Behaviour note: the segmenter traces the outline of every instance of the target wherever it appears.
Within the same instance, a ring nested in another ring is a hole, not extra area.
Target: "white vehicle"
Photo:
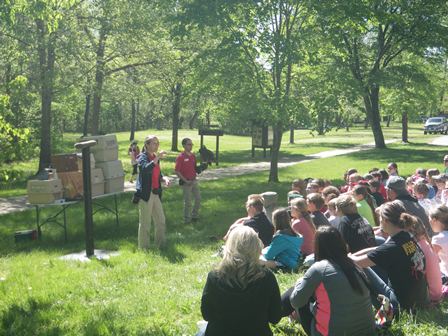
[[[424,134],[428,134],[426,133],[433,134],[431,133],[438,134],[436,133],[444,134],[448,134],[448,123],[446,117],[432,117],[428,119],[427,119],[424,126]]]

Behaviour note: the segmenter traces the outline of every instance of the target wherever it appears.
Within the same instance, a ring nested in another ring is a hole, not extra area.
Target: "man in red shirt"
[[[182,145],[184,150],[176,159],[175,171],[179,179],[179,183],[183,189],[184,203],[184,222],[187,223],[198,220],[199,215],[198,213],[200,206],[200,192],[197,178],[196,165],[196,160],[195,156],[192,152],[192,148],[193,144],[191,138],[184,138],[182,141]],[[192,211],[192,198],[194,198],[194,206]]]

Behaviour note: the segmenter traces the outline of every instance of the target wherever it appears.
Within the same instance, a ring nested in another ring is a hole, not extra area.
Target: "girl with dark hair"
[[[369,291],[366,278],[361,269],[359,269],[347,255],[346,245],[341,235],[337,229],[331,226],[322,226],[317,229],[315,239],[315,253],[316,261],[308,270],[302,279],[298,281],[296,285],[285,293],[282,297],[285,315],[297,309],[302,327],[308,335],[375,335],[375,327]]]
[[[281,268],[289,270],[294,270],[297,266],[300,256],[300,250],[303,243],[303,237],[299,235],[299,236],[291,229],[291,219],[287,209],[277,209],[272,216],[273,222],[276,232],[273,237],[271,244],[264,249],[263,250],[261,262],[270,268],[274,269]]]
[[[366,219],[372,227],[380,226],[375,213],[375,209],[376,207],[373,201],[372,197],[369,193],[367,187],[363,185],[358,185],[353,188],[352,193],[353,197],[356,199],[356,203],[359,215],[360,215]]]
[[[387,233],[390,237],[385,243],[377,247],[362,250],[351,255],[352,260],[354,260],[358,266],[363,267],[371,282],[373,288],[378,292],[388,297],[396,310],[398,307],[398,303],[401,308],[408,309],[425,306],[428,302],[427,282],[425,276],[425,259],[424,254],[413,237],[407,230],[413,226],[418,219],[407,213],[401,201],[397,200],[382,205],[379,209],[380,225],[382,230]],[[377,265],[387,273],[389,280],[389,287],[368,267]]]
[[[397,163],[393,162],[392,162],[388,164],[387,169],[390,177],[391,176],[399,176],[398,170],[398,166]]]

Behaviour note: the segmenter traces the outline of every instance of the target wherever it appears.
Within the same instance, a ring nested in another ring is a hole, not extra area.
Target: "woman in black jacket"
[[[259,257],[263,246],[257,234],[252,228],[245,226],[240,226],[231,231],[224,249],[224,257],[217,269],[208,274],[207,281],[203,291],[201,306],[202,315],[208,323],[205,334],[207,336],[214,336],[218,335],[227,336],[269,336],[273,335],[268,323],[278,323],[282,316],[280,291],[276,279],[273,273],[259,263]]]

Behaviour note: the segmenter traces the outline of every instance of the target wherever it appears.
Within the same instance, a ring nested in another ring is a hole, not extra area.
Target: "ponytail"
[[[408,231],[414,226],[416,225],[417,219],[417,218],[405,212],[403,213],[401,213],[398,224],[397,226]]]

